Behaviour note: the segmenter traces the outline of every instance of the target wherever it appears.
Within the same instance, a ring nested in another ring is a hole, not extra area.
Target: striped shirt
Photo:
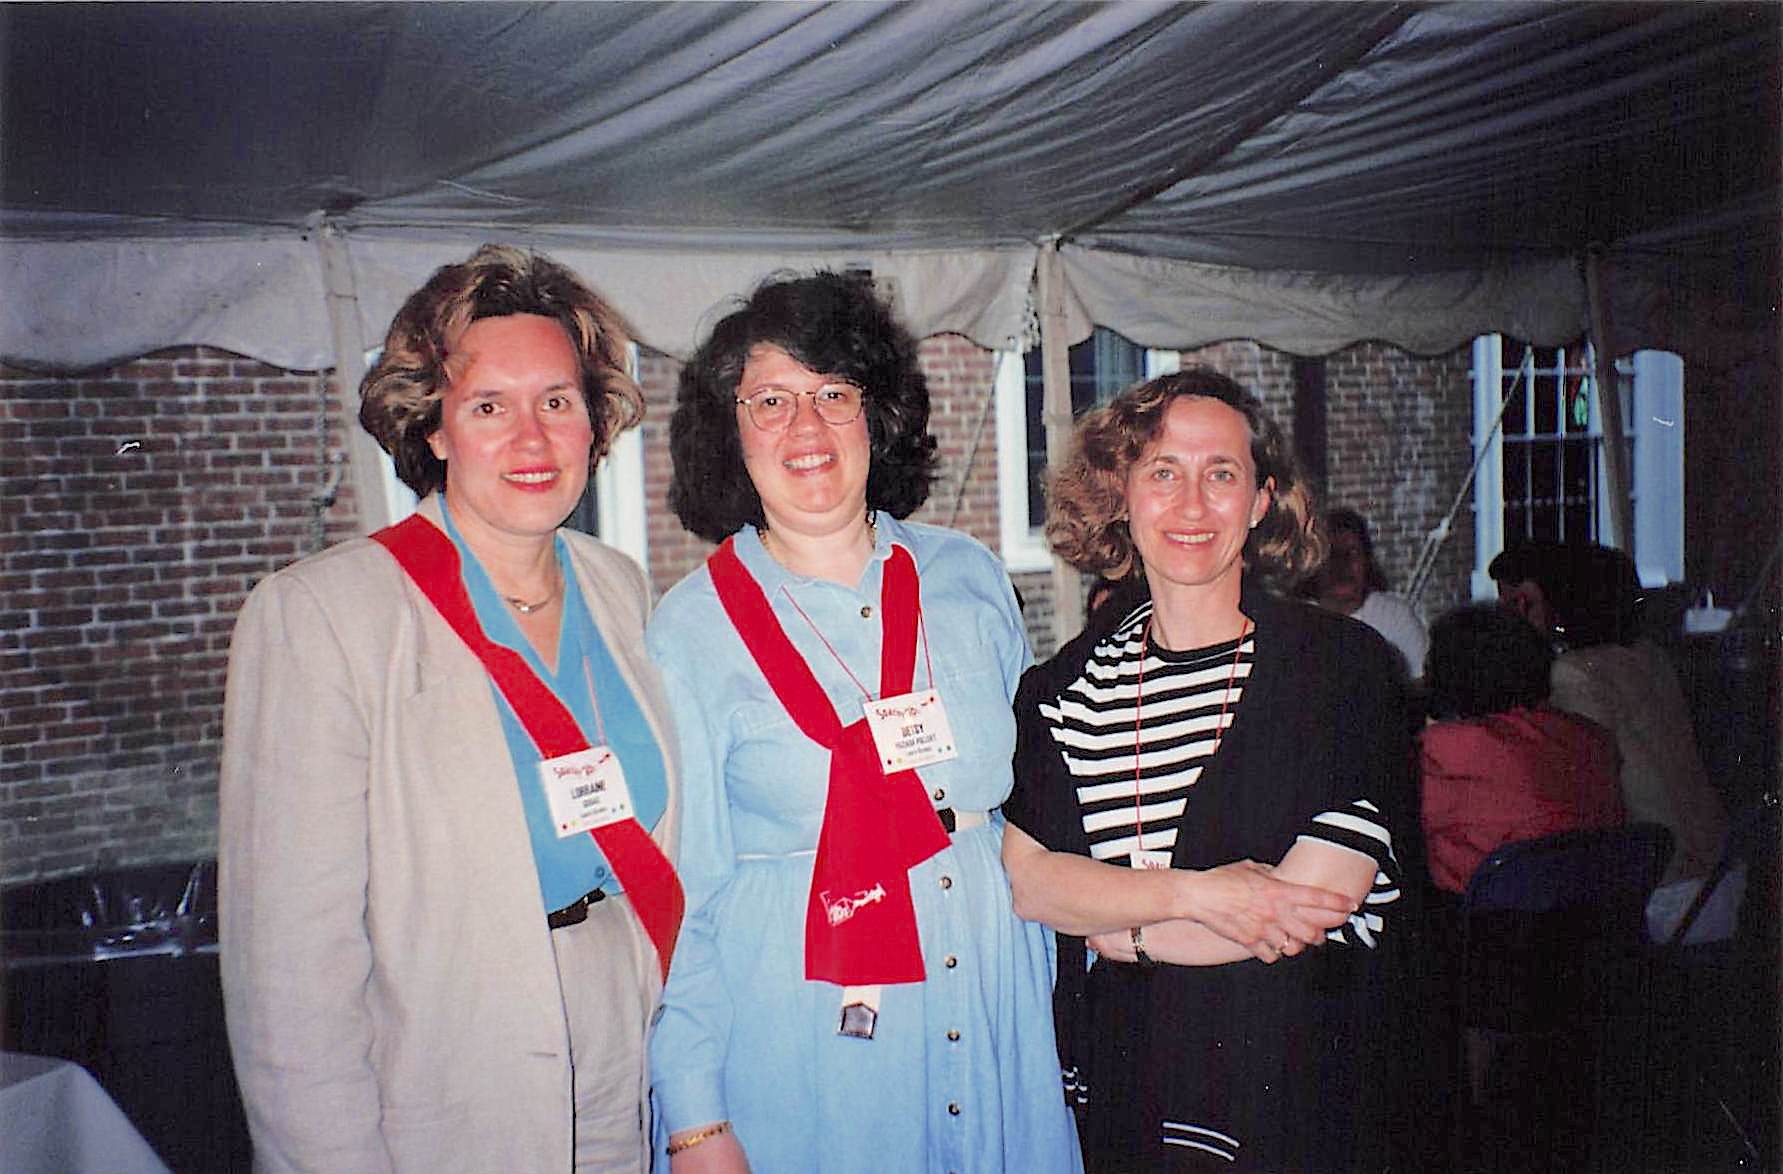
[[[1151,610],[1149,602],[1135,610],[1092,650],[1079,677],[1055,699],[1040,703],[1040,712],[1076,785],[1076,795],[1093,859],[1126,866],[1136,850],[1171,854],[1184,816],[1192,813],[1194,788],[1238,711],[1255,657],[1253,634],[1184,653],[1162,648],[1146,637]],[[1375,803],[1360,795],[1346,805],[1316,814],[1298,836],[1391,862],[1391,837]],[[1370,947],[1384,926],[1382,911],[1399,898],[1399,887],[1387,871],[1377,868],[1374,885],[1361,910],[1327,939]]]

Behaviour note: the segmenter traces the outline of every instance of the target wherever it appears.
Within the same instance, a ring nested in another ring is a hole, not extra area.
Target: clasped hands
[[[1182,883],[1193,886],[1192,917],[1143,925],[1147,953],[1161,961],[1212,962],[1237,959],[1208,956],[1207,935],[1214,935],[1259,961],[1273,963],[1325,942],[1327,931],[1343,925],[1357,906],[1349,897],[1331,890],[1277,879],[1274,867],[1245,859],[1203,871],[1182,871]],[[1098,954],[1117,961],[1136,961],[1131,930],[1122,928],[1091,935],[1086,942]]]

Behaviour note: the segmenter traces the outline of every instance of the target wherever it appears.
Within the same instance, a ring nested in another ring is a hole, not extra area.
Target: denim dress
[[[881,514],[875,552],[855,589],[790,574],[768,555],[752,529],[735,536],[735,549],[846,725],[861,716],[862,688],[879,684],[881,570],[894,542],[912,552],[921,580],[923,643],[917,649],[914,688],[938,687],[959,750],[957,758],[917,770],[934,806],[992,814],[986,823],[958,829],[945,849],[909,872],[926,981],[885,986],[871,1040],[838,1035],[841,987],[804,978],[804,919],[827,790],[830,754],[796,728],[727,619],[704,567],[666,594],[647,629],[647,647],[663,674],[677,725],[684,796],[679,855],[688,908],[650,1050],[659,1152],[669,1133],[729,1119],[754,1169],[765,1171],[1079,1171],[1081,1162],[1074,1126],[1063,1099],[1052,1019],[1053,946],[1050,932],[1015,915],[1000,855],[1003,820],[997,809],[1010,792],[1014,727],[1010,701],[1030,655],[1007,573],[981,544],[946,529],[897,522]]]

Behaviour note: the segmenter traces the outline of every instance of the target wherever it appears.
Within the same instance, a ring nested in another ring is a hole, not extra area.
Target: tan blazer
[[[220,790],[222,974],[230,1041],[255,1143],[257,1169],[265,1171],[568,1171],[572,1164],[569,1040],[551,943],[519,793],[486,672],[384,549],[359,538],[272,574],[252,592],[237,622],[228,671]],[[634,562],[583,534],[563,531],[585,602],[652,727],[668,771],[669,805],[653,834],[667,852],[673,843],[679,788],[667,706],[641,644],[649,593]],[[655,954],[633,917],[622,921],[642,940],[652,1007],[656,993]],[[419,511],[438,525],[439,502],[429,497]]]

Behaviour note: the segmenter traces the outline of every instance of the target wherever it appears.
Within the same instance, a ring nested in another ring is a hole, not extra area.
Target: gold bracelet
[[[730,1121],[721,1121],[715,1124],[699,1130],[683,1138],[679,1141],[671,1142],[666,1149],[666,1153],[672,1156],[694,1147],[714,1137],[730,1131]]]

